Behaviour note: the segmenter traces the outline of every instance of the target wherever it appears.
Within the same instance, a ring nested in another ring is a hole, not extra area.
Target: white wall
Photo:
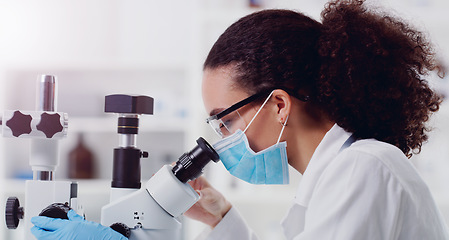
[[[28,65],[32,67],[46,66],[72,68],[97,68],[101,66],[128,66],[133,68],[163,65],[167,66],[185,64],[187,58],[188,44],[185,40],[191,27],[190,20],[191,5],[186,1],[160,1],[152,0],[146,1],[140,0],[131,2],[115,0],[109,1],[94,1],[46,0],[42,1],[21,0],[17,1],[1,1],[0,19],[2,38],[0,47],[3,63],[8,66],[22,67]]]

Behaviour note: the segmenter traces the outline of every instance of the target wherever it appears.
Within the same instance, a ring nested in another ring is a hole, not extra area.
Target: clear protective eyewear
[[[213,115],[206,119],[206,121],[214,130],[220,137],[225,137],[230,135],[238,129],[244,129],[246,126],[246,124],[238,111],[242,107],[254,101],[262,96],[267,95],[275,89],[281,89],[285,91],[301,101],[305,102],[309,100],[309,96],[305,96],[294,93],[297,91],[294,91],[282,87],[271,89],[255,94],[236,103],[224,110],[217,114]]]
[[[220,137],[225,137],[232,134],[238,129],[243,129],[246,125],[238,110],[242,107],[250,103],[267,93],[265,90],[264,92],[255,94],[236,103],[224,110],[219,113],[209,117],[206,121],[214,130]]]

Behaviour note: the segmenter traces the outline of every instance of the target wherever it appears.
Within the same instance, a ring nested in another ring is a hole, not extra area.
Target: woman
[[[423,76],[430,71],[438,69],[431,47],[422,34],[398,19],[369,11],[361,1],[331,1],[322,12],[322,24],[296,12],[281,10],[266,10],[246,16],[229,27],[219,38],[212,48],[204,64],[203,99],[207,111],[212,116],[207,120],[224,139],[214,145],[227,169],[234,175],[251,183],[284,183],[288,173],[283,166],[285,148],[289,164],[303,175],[294,203],[282,223],[286,239],[449,239],[448,231],[427,187],[407,158],[420,151],[423,142],[427,140],[425,123],[431,114],[439,109],[440,99],[429,87]],[[204,239],[255,239],[255,235],[247,227],[237,212],[225,198],[208,184],[203,177],[190,184],[201,193],[202,199],[185,214],[212,227]]]
[[[203,97],[205,107],[210,116],[207,120],[223,139],[214,145],[224,165],[235,176],[253,184],[288,184],[287,163],[303,175],[294,203],[282,223],[286,239],[305,239],[449,239],[448,231],[428,189],[407,158],[420,151],[422,143],[427,140],[425,123],[431,114],[439,109],[440,99],[429,87],[423,76],[430,71],[438,69],[431,46],[420,33],[398,19],[369,11],[361,1],[331,1],[323,11],[320,23],[300,13],[284,10],[266,10],[246,16],[229,27],[220,37],[211,50],[204,64]],[[202,235],[206,239],[256,239],[233,206],[202,177],[190,183],[203,197],[185,214],[210,226],[210,230]],[[32,231],[40,240],[50,235],[66,239],[78,239],[68,225],[54,227],[49,231],[42,230],[49,224],[41,217],[32,219],[37,226]],[[93,233],[100,239],[118,239],[117,235],[108,228],[89,222],[77,224],[74,229],[85,229],[77,232],[94,240]]]

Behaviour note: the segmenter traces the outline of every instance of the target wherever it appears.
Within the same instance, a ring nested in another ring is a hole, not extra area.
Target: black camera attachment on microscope
[[[136,137],[138,133],[139,123],[139,115],[144,114],[153,115],[154,100],[152,97],[146,96],[138,96],[119,94],[105,96],[105,112],[110,113],[115,113],[119,114],[117,129],[117,132],[120,136],[120,146],[114,149],[113,168],[113,173],[111,185],[114,188],[119,188],[140,189],[141,185],[141,177],[140,158],[148,158],[148,152],[142,151],[136,147]]]

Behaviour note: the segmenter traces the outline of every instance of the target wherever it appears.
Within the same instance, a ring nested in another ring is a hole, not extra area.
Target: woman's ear
[[[274,105],[278,120],[280,123],[284,124],[287,118],[290,114],[292,102],[292,100],[289,94],[285,91],[280,89],[277,89],[273,91],[272,98],[275,104],[276,105]]]

